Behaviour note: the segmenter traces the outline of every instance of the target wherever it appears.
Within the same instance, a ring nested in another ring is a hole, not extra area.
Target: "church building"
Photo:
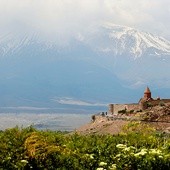
[[[141,112],[140,111],[148,109],[149,107],[153,107],[157,105],[162,105],[170,102],[170,99],[161,99],[158,97],[155,99],[152,98],[152,95],[150,90],[148,86],[147,86],[144,92],[144,96],[140,99],[138,103],[122,104],[109,104],[109,109],[108,107],[109,113],[113,114],[117,114],[123,112],[121,113],[126,112],[131,112],[129,113],[135,112],[133,113],[137,112]]]

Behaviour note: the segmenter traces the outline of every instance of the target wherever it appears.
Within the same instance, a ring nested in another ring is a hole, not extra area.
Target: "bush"
[[[138,114],[138,112],[142,112],[142,109],[136,111]]]
[[[91,116],[93,122],[95,122],[96,118],[96,116],[94,115]]]
[[[122,113],[123,114],[127,113],[127,110],[125,109],[121,110],[119,110],[118,113]]]
[[[165,106],[165,103],[162,101],[160,101],[159,104],[161,106]]]
[[[26,128],[18,128],[18,127],[0,132],[0,169],[47,169],[51,170],[60,169],[64,170],[69,169],[81,170],[112,169],[149,169],[170,169],[170,138],[164,134],[160,135],[154,132],[156,131],[147,125],[139,122],[132,122],[126,126],[121,134],[117,135],[87,135],[87,136],[75,134],[66,134],[61,132],[45,131],[38,131],[32,127]]]
[[[134,113],[134,110],[130,110],[129,112],[130,114]]]
[[[147,103],[147,107],[152,107],[153,106],[152,103],[148,102]]]

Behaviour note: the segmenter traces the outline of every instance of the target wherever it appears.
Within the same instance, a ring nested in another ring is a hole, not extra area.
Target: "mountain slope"
[[[166,55],[170,56],[170,42],[167,40],[161,37],[156,36],[147,32],[143,32],[130,27],[120,26],[112,24],[107,24],[103,26],[101,30],[101,34],[93,38],[101,39],[102,40],[97,42],[100,42],[96,44],[100,45],[96,48],[104,52],[112,52],[112,54],[117,55],[121,55],[125,54],[135,58],[141,57],[145,55],[153,55],[157,56]]]
[[[34,46],[30,45],[25,46],[18,52],[8,55],[1,59],[0,68],[1,76],[0,74],[1,102],[1,106],[27,106],[50,107],[72,107],[69,105],[65,105],[58,102],[62,98],[71,98],[78,101],[86,101],[90,103],[100,103],[107,103],[111,98],[121,102],[121,96],[118,96],[117,93],[130,93],[121,85],[121,81],[113,74],[103,67],[99,66],[85,58],[80,58],[81,55],[78,55],[78,50],[72,50],[68,52],[62,51],[59,52],[55,49],[49,49],[44,51],[35,43]],[[81,52],[84,54],[88,52],[89,53],[85,55],[91,55],[92,58],[94,54],[88,48],[82,47]],[[97,107],[99,105],[94,105]]]
[[[72,108],[71,104],[81,107],[86,106],[93,106],[97,107],[102,106],[110,102],[121,103],[136,102],[140,98],[143,92],[144,86],[149,85],[158,95],[160,87],[162,92],[164,89],[170,93],[170,81],[169,77],[170,71],[170,42],[162,38],[127,27],[112,25],[106,25],[98,29],[91,37],[86,37],[82,40],[72,39],[69,45],[64,47],[58,46],[55,42],[41,41],[37,34],[18,37],[11,34],[4,36],[0,36],[0,96],[0,106],[29,106],[67,108]],[[64,98],[67,100],[63,102]]]
[[[122,26],[112,25],[107,25],[102,27],[88,42],[96,52],[98,52],[102,59],[101,60],[103,64],[106,58],[107,64],[107,68],[114,73],[118,77],[126,81],[129,86],[135,88],[141,87],[148,84],[154,87],[152,88],[159,88],[161,87],[170,88],[169,84],[170,82],[169,78],[170,68],[170,42],[161,37],[155,36],[149,33],[139,31],[132,28]]]

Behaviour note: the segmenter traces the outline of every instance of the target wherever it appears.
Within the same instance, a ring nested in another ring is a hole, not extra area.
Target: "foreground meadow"
[[[6,169],[10,170],[17,169],[46,169],[51,170],[55,169],[68,170],[101,170],[105,169],[112,170],[137,170],[135,169],[145,170],[170,169],[170,139],[169,135],[156,132],[154,129],[145,124],[142,124],[138,122],[132,122],[126,125],[121,133],[117,135],[100,135],[96,134],[90,135],[80,135],[76,133],[72,134],[50,131],[39,131],[31,127],[25,128],[19,128],[17,127],[0,132],[0,169]]]

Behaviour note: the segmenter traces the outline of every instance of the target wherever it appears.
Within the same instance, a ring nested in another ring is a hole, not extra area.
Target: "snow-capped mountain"
[[[166,55],[170,56],[170,41],[169,41],[162,37],[157,36],[147,32],[142,31],[129,27],[111,24],[105,24],[99,28],[90,38],[88,37],[84,37],[82,43],[86,43],[84,44],[94,47],[95,50],[98,50],[104,52],[110,52],[115,55],[119,55],[128,54],[133,57],[136,58],[140,57],[147,54],[148,55],[158,55],[156,56]],[[14,52],[18,50],[18,51],[23,47],[30,45],[37,45],[41,46],[42,50],[47,50],[53,48],[58,48],[56,42],[54,41],[48,41],[42,40],[38,34],[26,35],[16,36],[11,33],[6,35],[0,36],[0,52],[1,56],[4,55],[9,52]]]
[[[156,88],[164,87],[169,88],[170,81],[169,77],[170,71],[170,41],[152,34],[145,32],[140,31],[129,27],[121,26],[110,24],[106,24],[99,29],[87,42],[96,53],[98,53],[98,60],[96,57],[95,60],[98,64],[102,65],[121,79],[126,81],[125,85],[129,86],[127,87],[137,88],[141,87],[145,85],[150,85]]]
[[[139,57],[148,52],[149,55],[155,55],[153,54],[160,55],[170,55],[170,42],[167,40],[161,37],[155,36],[151,34],[146,32],[142,32],[135,29],[129,27],[125,27],[114,25],[106,26],[104,27],[110,31],[109,36],[109,38],[116,44],[113,44],[113,50],[115,53],[120,55],[124,53],[129,53],[133,55],[135,57]]]
[[[38,34],[17,36],[12,34],[2,35],[0,37],[0,102],[0,106],[28,106],[59,107],[64,108],[68,107],[67,103],[57,102],[64,98],[70,98],[74,101],[81,101],[88,104],[89,109],[93,106],[98,107],[110,102],[134,102],[141,97],[145,85],[149,85],[155,91],[156,95],[161,96],[159,89],[163,88],[170,89],[170,81],[169,77],[170,71],[170,42],[163,38],[144,32],[139,31],[129,27],[106,24],[89,36],[82,36],[81,41],[75,37],[65,46],[61,47],[54,41],[48,41],[42,40]],[[164,97],[169,93],[164,93]],[[98,105],[93,104],[98,102]]]

